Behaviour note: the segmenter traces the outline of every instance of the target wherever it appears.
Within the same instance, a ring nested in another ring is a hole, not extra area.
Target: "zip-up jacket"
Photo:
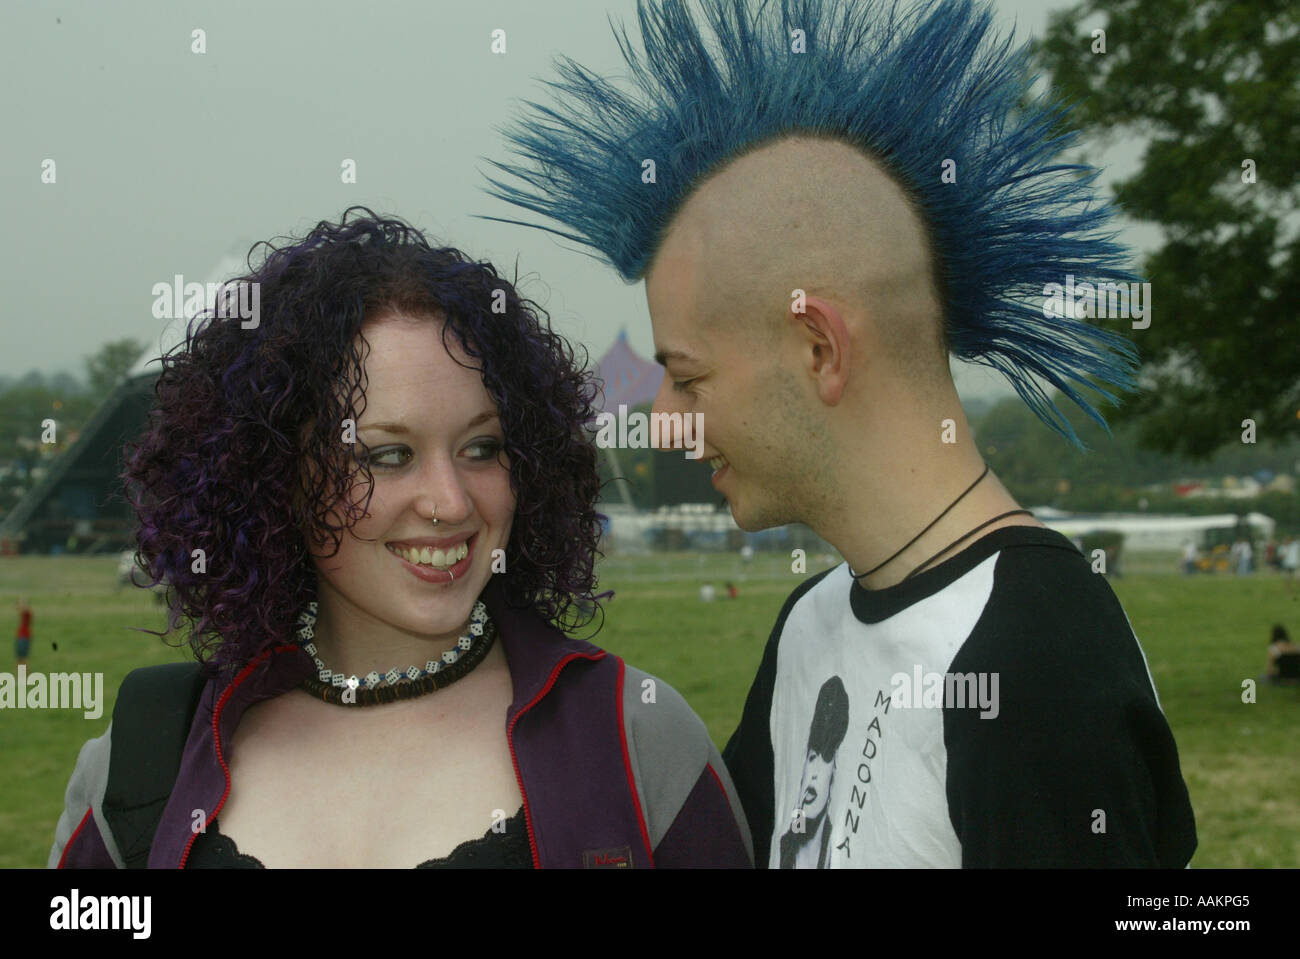
[[[520,788],[534,867],[751,867],[753,848],[743,812],[727,771],[702,722],[674,689],[593,645],[564,635],[533,611],[508,608],[494,582],[482,595],[504,646],[515,692],[504,728]],[[265,651],[236,672],[210,676],[201,693],[171,795],[165,804],[147,859],[148,868],[184,868],[195,838],[193,810],[207,810],[207,825],[218,817],[231,788],[225,751],[245,710],[254,703],[288,692],[317,671],[312,660],[296,643]],[[123,868],[123,837],[114,837],[103,812],[112,736],[112,723],[106,732],[83,745],[66,792],[65,809],[58,824],[48,866],[60,868]]]

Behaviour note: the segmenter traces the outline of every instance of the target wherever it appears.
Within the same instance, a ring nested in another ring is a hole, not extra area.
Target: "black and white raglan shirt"
[[[841,565],[803,582],[787,600],[770,638],[741,720],[724,753],[753,833],[756,864],[778,867],[782,852],[815,832],[827,867],[908,867],[1187,866],[1196,845],[1194,818],[1174,741],[1133,628],[1108,583],[1064,536],[1041,527],[1017,526],[995,530],[944,562],[888,589],[867,590]],[[833,756],[820,761],[809,744],[825,742],[827,728],[834,732]],[[813,714],[822,703],[833,703],[839,724]],[[808,781],[819,782],[826,797],[810,806]],[[848,694],[841,695],[818,697],[826,685]],[[804,769],[820,763],[820,781]]]

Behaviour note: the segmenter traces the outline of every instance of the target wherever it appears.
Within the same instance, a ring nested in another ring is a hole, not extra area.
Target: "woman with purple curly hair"
[[[594,568],[600,532],[596,456],[588,428],[598,387],[546,319],[489,265],[429,243],[410,225],[357,208],[282,246],[270,244],[256,269],[226,285],[218,301],[252,291],[255,316],[235,317],[220,307],[192,323],[184,344],[165,358],[149,429],[129,451],[125,478],[138,514],[141,564],[169,588],[174,626],[188,621],[196,665],[136,670],[123,684],[108,733],[82,748],[49,862],[60,867],[423,866],[625,867],[750,864],[750,837],[727,773],[700,720],[671,688],[568,632],[591,621],[599,609]],[[160,795],[149,794],[170,713],[160,703],[184,698],[182,687],[193,690]]]

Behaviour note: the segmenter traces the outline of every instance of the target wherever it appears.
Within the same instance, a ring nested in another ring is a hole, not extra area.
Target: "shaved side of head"
[[[697,319],[715,334],[749,337],[758,345],[770,345],[784,328],[797,289],[835,303],[850,326],[871,323],[876,338],[899,373],[920,385],[938,383],[949,375],[939,296],[925,224],[904,191],[880,164],[856,148],[838,140],[793,135],[761,145],[732,160],[697,187],[674,218],[647,272],[652,272],[662,256],[695,258]]]

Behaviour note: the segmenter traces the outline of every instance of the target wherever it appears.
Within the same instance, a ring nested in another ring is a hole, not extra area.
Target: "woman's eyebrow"
[[[394,434],[408,434],[412,431],[405,425],[401,423],[393,423],[381,422],[361,424],[357,429],[382,431]],[[492,408],[478,414],[469,421],[464,428],[469,430],[482,423],[499,418],[498,412]]]

